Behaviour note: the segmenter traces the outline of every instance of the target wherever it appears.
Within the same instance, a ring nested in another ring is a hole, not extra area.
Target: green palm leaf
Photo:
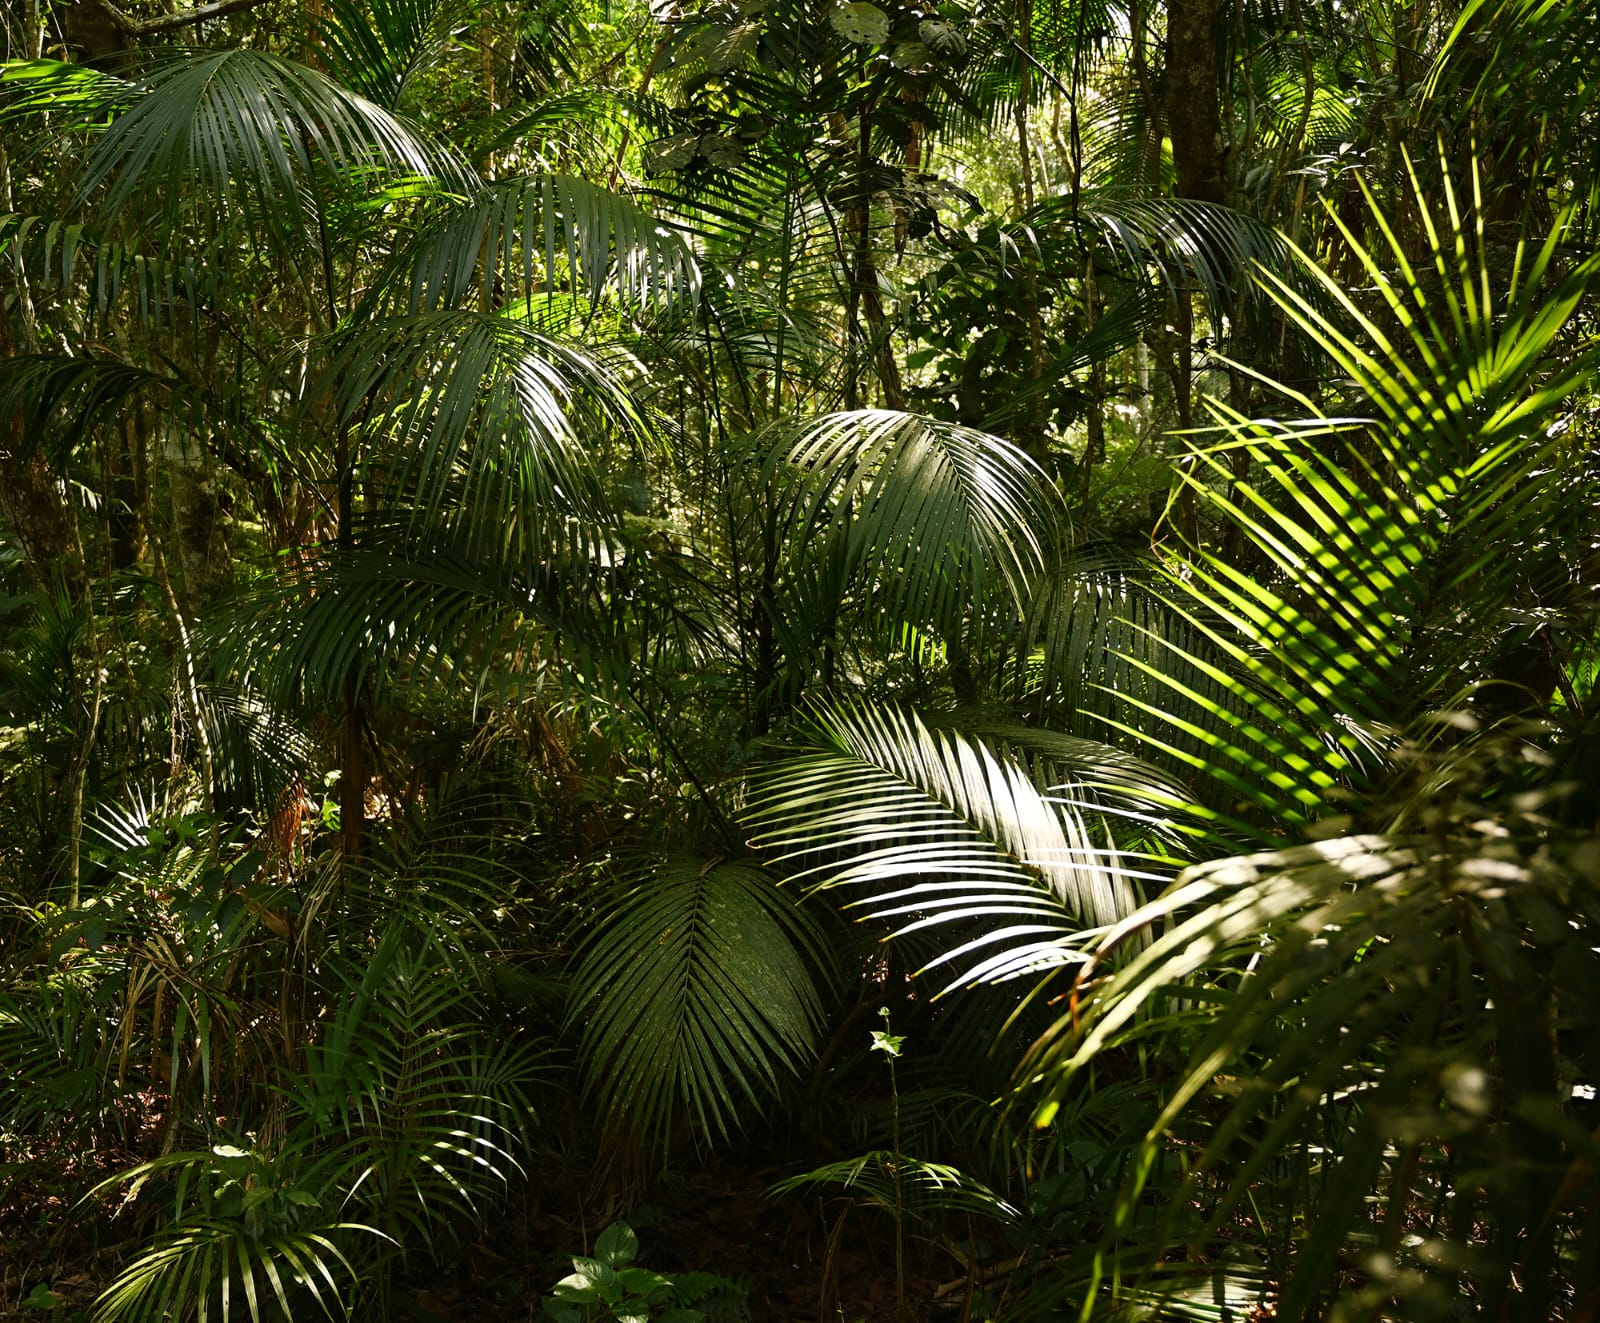
[[[1014,1224],[1022,1217],[1017,1209],[975,1178],[950,1165],[932,1162],[888,1151],[876,1150],[778,1181],[768,1193],[774,1196],[823,1187],[837,1187],[897,1217],[905,1215],[919,1221],[930,1221],[942,1213],[973,1216]]]
[[[525,1151],[532,1109],[524,1091],[536,1075],[536,1056],[523,1042],[496,1038],[482,1023],[482,992],[463,965],[402,916],[382,937],[363,968],[333,963],[329,970],[349,999],[326,1027],[321,1043],[308,1049],[306,1074],[291,1093],[301,1120],[290,1141],[319,1154],[307,1167],[306,1183],[338,1191],[344,1206],[403,1243],[436,1249],[462,1224],[482,1224],[512,1178],[524,1174],[516,1154]],[[456,861],[471,882],[473,860]]]
[[[351,431],[380,457],[372,466],[385,472],[389,496],[406,503],[417,523],[435,522],[448,501],[478,509],[480,517],[503,522],[545,508],[598,515],[606,504],[597,482],[597,452],[604,437],[639,438],[643,425],[615,373],[589,353],[505,317],[471,310],[447,310],[409,317],[361,321],[331,338],[324,369],[304,403],[309,427],[326,411],[335,429]]]
[[[1087,784],[1059,796],[1040,790],[1014,758],[968,734],[930,729],[918,716],[892,708],[822,709],[811,740],[755,777],[746,814],[756,842],[792,880],[811,888],[860,887],[866,894],[851,904],[873,917],[895,920],[900,934],[942,924],[957,924],[956,944],[928,966],[961,963],[960,983],[998,979],[1075,964],[1083,958],[1078,948],[1138,907],[1137,881],[1149,876],[1111,842],[1091,838],[1081,805],[1093,799]],[[1109,766],[1104,780],[1132,788]]]
[[[1082,220],[1095,227],[1113,262],[1132,276],[1153,270],[1174,294],[1190,288],[1204,294],[1212,307],[1232,315],[1240,296],[1256,297],[1252,274],[1257,268],[1280,272],[1291,268],[1289,243],[1271,227],[1242,211],[1187,198],[1141,199],[1089,194],[1080,199]],[[1061,203],[1044,203],[1043,215],[1079,223]]]
[[[514,300],[514,290],[530,301],[566,286],[594,304],[613,293],[632,305],[664,310],[679,301],[694,304],[702,281],[694,255],[683,235],[624,196],[584,180],[564,175],[533,175],[483,185],[434,215],[398,255],[368,300],[396,310],[427,312],[461,305],[475,290],[482,299]]]
[[[1026,598],[1064,526],[1064,510],[1044,473],[1020,450],[1001,439],[954,424],[887,410],[830,414],[778,432],[769,451],[768,470],[799,486],[801,500],[793,534],[802,591],[825,616],[851,591],[871,602],[871,617],[894,631],[904,623],[956,633],[970,608],[997,590],[1019,601]]]
[[[1593,610],[1573,589],[1584,505],[1548,479],[1568,464],[1571,440],[1551,422],[1600,358],[1594,344],[1565,354],[1562,339],[1600,271],[1600,258],[1554,269],[1566,221],[1535,246],[1518,242],[1506,256],[1504,285],[1497,290],[1489,272],[1481,209],[1474,229],[1447,184],[1442,217],[1424,201],[1416,184],[1433,256],[1429,276],[1413,271],[1405,249],[1374,202],[1374,224],[1390,238],[1386,263],[1344,234],[1367,270],[1375,296],[1360,302],[1302,256],[1317,301],[1274,276],[1262,276],[1271,296],[1348,377],[1364,417],[1331,418],[1309,400],[1290,395],[1303,420],[1254,422],[1214,403],[1221,444],[1196,449],[1181,479],[1250,552],[1249,570],[1203,547],[1173,565],[1166,602],[1191,630],[1129,660],[1149,678],[1143,695],[1126,701],[1151,718],[1136,735],[1278,819],[1298,820],[1330,811],[1345,788],[1374,786],[1399,733],[1428,709],[1481,705],[1498,658]]]
[[[1543,171],[1560,177],[1559,186],[1573,203],[1593,207],[1600,184],[1592,122],[1597,90],[1591,57],[1600,10],[1592,0],[1465,0],[1424,84],[1424,97],[1441,109],[1469,103],[1475,108],[1470,124],[1480,143],[1495,145],[1496,164],[1512,198],[1536,212],[1551,179],[1538,180]],[[1539,182],[1524,189],[1521,181]]]
[[[140,75],[99,86],[100,101],[83,106],[87,118],[114,116],[90,149],[77,190],[78,197],[119,213],[136,197],[158,197],[169,218],[193,204],[235,206],[270,233],[303,229],[309,220],[307,185],[323,169],[345,179],[358,179],[374,169],[461,186],[461,168],[391,113],[342,88],[317,71],[262,51],[235,50],[219,52],[183,52],[161,57]]]
[[[332,70],[372,103],[394,113],[419,79],[438,63],[449,46],[452,23],[465,7],[461,0],[369,0],[359,5],[350,0],[333,0],[315,20],[315,30]]]
[[[17,271],[37,291],[48,291],[81,308],[86,329],[113,324],[122,315],[130,316],[139,326],[153,328],[193,322],[197,307],[212,307],[223,299],[224,265],[215,246],[162,254],[140,251],[138,244],[110,240],[98,227],[50,216],[14,214],[0,217],[0,255],[9,255]]]
[[[1227,1173],[1196,1240],[1218,1237],[1232,1214],[1281,1179],[1306,1186],[1293,1259],[1280,1263],[1281,1309],[1308,1318],[1341,1289],[1337,1258],[1376,1229],[1371,1219],[1407,1209],[1437,1248],[1418,1262],[1422,1272],[1464,1273],[1486,1294],[1546,1300],[1550,1283],[1526,1279],[1531,1264],[1553,1265],[1561,1196],[1527,1188],[1539,1160],[1552,1178],[1590,1142],[1558,1118],[1572,1103],[1555,1078],[1553,1023],[1582,1004],[1595,963],[1593,879],[1584,877],[1577,837],[1552,830],[1548,817],[1472,802],[1459,783],[1486,771],[1481,746],[1460,756],[1429,793],[1431,834],[1347,837],[1203,865],[1107,937],[1079,982],[1093,987],[1078,1033],[1061,1023],[1037,1042],[1021,1070],[1046,1088],[1038,1121],[1048,1123],[1070,1079],[1115,1043],[1170,1030],[1179,1019],[1203,1027],[1146,1138],[1146,1160],[1135,1168],[1117,1218],[1126,1227],[1160,1145],[1222,1080],[1247,1074],[1186,1164],[1191,1174],[1147,1243],[1163,1245],[1192,1194],[1214,1173]],[[1089,982],[1131,932],[1154,923],[1166,929],[1097,983]],[[1300,1143],[1335,1133],[1339,1161],[1301,1157]],[[1429,1187],[1464,1203],[1448,1216],[1417,1191]],[[1450,1151],[1477,1154],[1469,1188]],[[1506,746],[1496,773],[1517,779],[1519,757]],[[1157,1281],[1169,1266],[1147,1263],[1137,1270]],[[1537,791],[1514,802],[1543,804],[1550,796]],[[1577,1267],[1574,1276],[1593,1282],[1593,1268]],[[1480,1126],[1499,1134],[1486,1148]],[[1457,1219],[1468,1204],[1479,1222]]]
[[[84,441],[92,429],[118,421],[131,403],[146,395],[158,398],[185,387],[177,378],[109,358],[47,354],[11,356],[0,360],[0,413],[20,412],[28,422],[24,436],[46,442],[49,458],[62,465],[70,453]]]
[[[782,1075],[799,1071],[814,1051],[822,1021],[816,972],[830,966],[817,926],[761,869],[678,856],[645,865],[620,877],[581,953],[575,973],[568,1020],[584,1024],[579,1054],[609,1127],[663,1151],[682,1117],[705,1139],[728,1135],[745,1107],[761,1106],[777,1093]]]
[[[251,1323],[266,1323],[311,1312],[330,1319],[348,1319],[353,1302],[346,1299],[358,1277],[341,1244],[354,1232],[370,1233],[370,1228],[345,1222],[316,1229],[287,1231],[256,1238],[231,1223],[193,1219],[166,1233],[117,1277],[96,1302],[95,1323],[157,1323],[175,1317],[218,1314],[224,1323],[247,1317]]]

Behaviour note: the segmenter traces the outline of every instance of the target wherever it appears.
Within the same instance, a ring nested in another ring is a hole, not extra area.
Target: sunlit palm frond
[[[403,501],[420,525],[435,521],[448,500],[463,501],[504,522],[519,512],[547,509],[598,516],[606,506],[597,478],[598,458],[607,439],[639,440],[644,427],[617,375],[589,352],[505,317],[471,310],[447,310],[414,316],[360,321],[330,338],[323,370],[305,400],[308,427],[328,415],[335,429],[352,431],[372,454],[367,465],[391,501]]]
[[[1025,600],[1064,526],[1064,512],[1046,476],[1022,451],[999,438],[954,424],[886,410],[825,415],[781,430],[770,439],[768,471],[799,488],[800,504],[793,542],[804,593],[823,611],[835,610],[847,592],[871,601],[873,617],[894,631],[904,623],[956,632],[968,609],[994,591]]]
[[[1592,57],[1600,21],[1600,6],[1592,0],[1466,0],[1438,53],[1424,87],[1424,95],[1447,116],[1456,105],[1472,104],[1470,121],[1478,146],[1497,156],[1496,168],[1510,185],[1508,199],[1495,199],[1497,206],[1541,207],[1545,186],[1557,181],[1538,178],[1544,170],[1558,175],[1572,205],[1593,209],[1600,174],[1592,129],[1597,93]]]
[[[1191,289],[1203,294],[1220,315],[1231,315],[1240,297],[1255,297],[1253,278],[1258,269],[1285,273],[1292,269],[1288,242],[1272,228],[1244,212],[1215,204],[1180,198],[1122,198],[1101,194],[1085,194],[1079,202],[1083,222],[1097,229],[1110,260],[1136,274],[1153,270],[1171,292]]]
[[[1279,1259],[1280,1307],[1310,1317],[1339,1287],[1338,1260],[1351,1244],[1407,1207],[1448,1258],[1450,1281],[1462,1273],[1492,1298],[1545,1301],[1553,1287],[1525,1270],[1553,1262],[1567,1199],[1486,1176],[1506,1150],[1478,1147],[1486,1128],[1515,1130],[1523,1165],[1538,1151],[1552,1179],[1579,1159],[1561,1115],[1573,1106],[1554,1072],[1554,1022],[1579,998],[1595,966],[1593,876],[1582,876],[1577,835],[1556,828],[1544,810],[1561,792],[1529,788],[1540,776],[1520,739],[1491,740],[1454,753],[1415,787],[1426,799],[1427,832],[1338,838],[1200,866],[1107,938],[1094,959],[1112,970],[1086,999],[1079,1033],[1062,1023],[1038,1042],[1022,1070],[1046,1085],[1041,1120],[1051,1117],[1066,1080],[1127,1034],[1158,1032],[1171,1018],[1155,1013],[1183,996],[1201,1032],[1145,1142],[1150,1153],[1225,1081],[1224,1104],[1188,1163],[1190,1191],[1218,1171],[1229,1173],[1192,1243],[1203,1246],[1237,1209],[1279,1180],[1301,1185],[1305,1225],[1290,1257]],[[1413,1185],[1446,1189],[1475,1208],[1472,1224],[1415,1200]],[[1325,1134],[1339,1132],[1339,1163],[1300,1160],[1296,1137]],[[1119,962],[1118,946],[1129,933],[1152,923],[1164,928],[1144,950]],[[1451,1153],[1480,1153],[1479,1183],[1463,1189]],[[1188,1199],[1170,1200],[1148,1244],[1162,1244]],[[1150,1168],[1135,1167],[1120,1217],[1128,1219]],[[1157,1291],[1165,1264],[1137,1267]],[[1441,1268],[1437,1252],[1416,1264],[1425,1277]],[[1441,755],[1417,747],[1412,752],[1425,765]],[[1405,1165],[1386,1160],[1396,1146],[1408,1155]],[[1475,797],[1484,791],[1501,801],[1494,809]],[[1574,1272],[1593,1286],[1592,1268]]]
[[[813,736],[756,776],[746,815],[760,845],[791,880],[811,888],[853,888],[865,893],[850,903],[872,916],[894,920],[902,933],[950,922],[979,930],[933,962],[960,964],[959,982],[993,980],[1072,964],[1082,958],[1078,947],[1137,907],[1140,871],[1112,840],[1092,838],[1080,805],[1093,795],[1053,795],[1037,787],[1012,756],[960,731],[931,729],[920,718],[896,708],[862,707],[822,709]],[[1120,780],[1109,767],[1106,781]]]
[[[770,1196],[821,1188],[835,1187],[893,1215],[923,1221],[950,1214],[973,1216],[1009,1224],[1020,1220],[1019,1211],[977,1179],[948,1164],[932,1162],[891,1152],[876,1150],[781,1180],[771,1188]]]
[[[323,166],[335,176],[361,178],[371,167],[460,188],[461,169],[432,143],[384,109],[338,86],[324,74],[280,57],[253,50],[178,52],[156,59],[141,73],[96,91],[104,94],[101,103],[84,107],[87,114],[112,116],[89,150],[76,191],[81,200],[118,213],[136,198],[157,198],[171,220],[187,206],[235,206],[269,234],[303,228],[309,219],[306,188]]]
[[[308,1228],[253,1235],[231,1222],[197,1218],[170,1229],[126,1268],[96,1301],[95,1323],[155,1323],[194,1311],[229,1322],[238,1319],[256,1323],[307,1314],[335,1320],[348,1318],[356,1296],[358,1275],[345,1250],[353,1234],[370,1233],[370,1229],[356,1224],[329,1223]]]
[[[1253,422],[1214,404],[1222,443],[1196,452],[1183,481],[1252,551],[1249,569],[1209,549],[1194,548],[1173,570],[1167,602],[1207,644],[1165,643],[1171,666],[1156,658],[1137,663],[1155,684],[1136,704],[1159,723],[1140,732],[1242,798],[1289,819],[1329,811],[1345,788],[1370,786],[1398,732],[1426,710],[1483,703],[1498,660],[1538,639],[1552,647],[1555,622],[1590,609],[1572,586],[1581,576],[1573,499],[1550,482],[1571,444],[1554,420],[1600,356],[1595,346],[1565,355],[1561,339],[1600,271],[1594,260],[1555,272],[1561,225],[1538,246],[1517,244],[1502,282],[1488,271],[1481,210],[1473,233],[1449,192],[1432,239],[1432,272],[1414,272],[1397,237],[1385,263],[1346,234],[1375,287],[1360,303],[1307,259],[1301,261],[1316,294],[1296,292],[1284,278],[1263,276],[1272,297],[1348,377],[1359,418],[1333,418],[1295,397],[1303,422]],[[1177,747],[1203,725],[1216,737],[1210,749]],[[1209,689],[1177,678],[1184,672],[1212,680]]]
[[[980,710],[926,718],[930,728],[955,730],[984,742],[1024,764],[1031,782],[1043,789],[1047,800],[1061,803],[1082,815],[1090,836],[1114,835],[1119,840],[1178,846],[1185,833],[1184,819],[1193,811],[1188,792],[1179,780],[1156,765],[1111,744],[1025,723],[1008,715]]]
[[[399,311],[424,312],[459,307],[472,295],[494,306],[568,289],[595,304],[614,294],[633,306],[658,310],[682,302],[692,305],[698,296],[701,275],[694,255],[682,233],[621,194],[565,174],[517,177],[484,185],[434,214],[397,257],[368,300]]]

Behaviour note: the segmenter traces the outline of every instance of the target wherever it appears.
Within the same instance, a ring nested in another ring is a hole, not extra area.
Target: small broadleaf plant
[[[638,1252],[638,1238],[627,1224],[619,1221],[603,1231],[597,1240],[593,1258],[574,1256],[574,1272],[556,1283],[543,1305],[546,1315],[560,1323],[708,1323],[708,1314],[692,1305],[730,1288],[741,1297],[744,1291],[726,1279],[702,1273],[687,1274],[677,1281],[632,1264]]]

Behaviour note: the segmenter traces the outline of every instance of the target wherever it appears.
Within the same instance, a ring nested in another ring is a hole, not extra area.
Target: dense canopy
[[[875,1320],[1590,1319],[1600,1307],[1600,619],[1600,125],[1598,0],[214,0],[22,0],[0,12],[0,1309],[109,1323],[235,1319]]]

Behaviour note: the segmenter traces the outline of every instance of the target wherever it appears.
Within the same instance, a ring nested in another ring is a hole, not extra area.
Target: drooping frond
[[[314,29],[324,55],[334,73],[373,104],[391,112],[398,111],[418,79],[437,63],[449,45],[452,25],[465,8],[461,0],[368,0],[358,5],[352,0],[328,0],[327,7],[314,17]]]
[[[815,1048],[822,1021],[816,972],[829,966],[816,926],[769,875],[749,865],[675,857],[652,862],[619,878],[579,958],[570,1003],[570,1020],[584,1025],[580,1049],[588,1079],[611,1128],[651,1146],[663,1146],[682,1117],[705,1139],[724,1137],[738,1124],[740,1110],[770,1100],[784,1075],[799,1071]]]
[[[863,595],[880,621],[954,630],[970,607],[995,589],[1023,600],[1063,528],[1064,514],[1049,480],[1021,450],[996,437],[954,424],[889,410],[822,415],[772,439],[768,469],[797,486],[801,502],[793,540],[808,592],[825,609],[848,592]]]
[[[304,227],[308,220],[306,187],[321,168],[343,179],[361,179],[374,169],[459,187],[463,180],[458,166],[397,117],[305,66],[258,50],[179,52],[158,58],[145,71],[121,80],[99,80],[74,107],[86,123],[112,116],[90,147],[76,191],[81,200],[118,213],[136,197],[158,197],[170,218],[185,206],[236,206],[271,234]]]
[[[96,429],[116,422],[132,401],[149,395],[159,399],[183,388],[183,383],[168,375],[106,357],[41,354],[0,358],[0,414],[17,411],[26,419],[25,436],[44,447],[59,464]]]
[[[1401,832],[1340,837],[1201,865],[1107,937],[1080,977],[1083,1014],[1040,1037],[1021,1070],[1044,1090],[1037,1120],[1048,1123],[1067,1096],[1067,1084],[1111,1044],[1158,1031],[1174,998],[1198,1011],[1187,1055],[1143,1141],[1148,1155],[1206,1113],[1177,1198],[1163,1198],[1144,1245],[1167,1246],[1179,1218],[1203,1200],[1205,1219],[1183,1236],[1194,1246],[1213,1241],[1239,1209],[1284,1180],[1302,1187],[1304,1230],[1280,1273],[1280,1305],[1297,1317],[1315,1317],[1344,1285],[1338,1262],[1347,1246],[1406,1206],[1439,1250],[1418,1264],[1454,1293],[1465,1276],[1486,1296],[1537,1297],[1549,1289],[1526,1272],[1594,1231],[1564,1224],[1565,1197],[1543,1189],[1457,1187],[1446,1214],[1435,1201],[1414,1201],[1415,1181],[1453,1182],[1454,1155],[1503,1142],[1506,1126],[1528,1126],[1521,1139],[1569,1134],[1568,1086],[1556,1084],[1554,1025],[1576,1011],[1596,970],[1594,875],[1586,863],[1588,833],[1559,827],[1549,810],[1561,798],[1518,735],[1463,746],[1453,730],[1438,750],[1413,750],[1423,773],[1405,796],[1413,819]],[[1124,1266],[1158,1296],[1194,1281],[1147,1250]],[[1592,1191],[1578,1142],[1538,1149],[1552,1178]],[[1342,1131],[1338,1163],[1288,1159],[1332,1124]],[[1131,1168],[1123,1206],[1130,1214],[1153,1168],[1143,1162]],[[1151,944],[1123,957],[1126,938],[1150,928]],[[1264,1131],[1268,1142],[1240,1146],[1245,1136]],[[1214,1196],[1197,1190],[1220,1177]]]
[[[492,1034],[482,1022],[481,993],[397,922],[357,962],[335,961],[326,974],[337,980],[344,1002],[307,1054],[305,1075],[290,1095],[300,1122],[295,1138],[309,1151],[314,1144],[325,1152],[311,1168],[319,1185],[342,1196],[345,1208],[366,1222],[404,1234],[406,1242],[437,1249],[459,1226],[483,1221],[510,1181],[523,1173],[516,1154],[525,1148],[533,1110],[525,1091],[535,1072],[533,1054],[525,1043]]]
[[[701,272],[683,235],[620,194],[579,178],[538,174],[485,184],[437,213],[398,255],[368,301],[404,313],[460,307],[474,294],[488,307],[567,290],[594,303],[614,294],[632,306],[659,310],[681,302],[692,305],[698,296]]]
[[[596,483],[596,463],[608,438],[639,438],[643,427],[617,376],[588,352],[542,334],[523,322],[472,310],[447,310],[414,316],[365,320],[331,337],[324,368],[306,403],[310,427],[326,407],[336,429],[352,431],[359,442],[385,455],[384,484],[392,496],[403,496],[421,524],[435,520],[458,483],[457,499],[513,519],[518,506],[598,513],[605,505]]]
[[[36,214],[0,215],[0,257],[6,257],[36,295],[47,290],[80,312],[85,330],[110,324],[125,314],[142,327],[154,328],[189,321],[198,309],[215,307],[221,300],[225,278],[215,245],[164,253],[141,251],[138,243],[109,239],[99,226]]]
[[[771,1188],[770,1196],[835,1186],[895,1215],[930,1221],[941,1213],[974,1216],[1009,1223],[1018,1220],[1020,1211],[977,1179],[948,1164],[931,1162],[887,1151],[876,1150],[781,1180]]]
[[[260,587],[216,627],[218,654],[239,669],[249,668],[271,701],[332,704],[351,686],[411,684],[453,686],[469,694],[524,693],[545,685],[606,687],[621,682],[637,644],[629,629],[631,567],[621,551],[572,524],[568,543],[539,538],[531,528],[507,528],[497,554],[482,531],[370,525],[356,549],[332,553],[308,572],[291,573]],[[508,671],[502,663],[509,656],[522,660]]]
[[[1000,979],[1077,962],[1081,944],[1137,908],[1139,872],[1112,840],[1092,838],[1083,807],[1091,797],[1086,781],[1071,798],[1041,790],[1007,751],[957,730],[936,730],[902,709],[859,706],[822,709],[811,737],[756,777],[746,813],[757,843],[793,881],[811,888],[858,888],[864,895],[849,903],[871,916],[894,920],[902,934],[938,924],[958,924],[957,944],[932,964],[960,963],[959,983]],[[1104,779],[1134,790],[1112,765]]]
[[[1096,228],[1113,264],[1133,274],[1153,271],[1171,292],[1190,288],[1204,295],[1218,312],[1231,314],[1239,296],[1254,297],[1253,275],[1259,268],[1280,272],[1290,266],[1289,244],[1276,230],[1247,214],[1221,205],[1180,198],[1128,198],[1088,194],[1080,202],[1083,223]],[[1042,210],[1059,224],[1079,223],[1059,204],[1046,204]]]
[[[255,1237],[241,1225],[200,1217],[175,1225],[129,1265],[96,1301],[95,1323],[154,1323],[191,1310],[218,1316],[225,1322],[263,1323],[273,1317],[292,1317],[296,1313],[335,1320],[348,1318],[359,1278],[345,1251],[352,1233],[372,1234],[372,1228],[350,1223],[328,1223]],[[184,1155],[199,1161],[204,1155]]]

